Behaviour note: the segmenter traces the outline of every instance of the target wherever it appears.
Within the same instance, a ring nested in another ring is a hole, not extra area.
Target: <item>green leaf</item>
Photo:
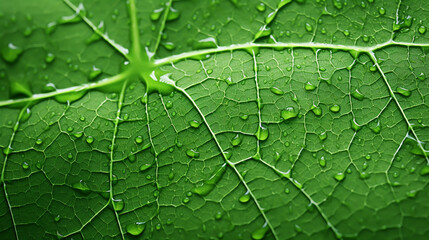
[[[429,53],[429,10],[423,1],[337,0],[198,1],[112,0],[62,0],[17,0],[0,2],[0,186],[0,239],[221,239],[426,239],[429,232],[429,150]]]

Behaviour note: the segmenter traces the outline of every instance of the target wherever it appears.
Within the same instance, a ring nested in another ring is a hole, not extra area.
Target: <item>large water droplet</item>
[[[408,90],[408,89],[401,87],[397,87],[396,90],[396,92],[405,97],[409,97],[411,95],[411,91]]]
[[[112,202],[114,210],[118,212],[122,211],[124,207],[124,203],[123,199],[113,199]]]
[[[242,140],[241,136],[238,134],[236,134],[236,135],[232,140],[231,142],[232,146],[237,146],[241,144]]]
[[[266,222],[262,227],[258,229],[253,232],[252,233],[251,238],[252,236],[252,239],[256,240],[260,240],[264,238],[269,229],[268,225]]]
[[[2,49],[1,53],[3,58],[6,62],[12,63],[15,62],[23,51],[20,47],[15,46],[13,43],[9,43],[7,47]]]
[[[246,192],[246,193],[242,195],[239,199],[240,202],[243,203],[247,203],[249,201],[251,197],[249,192]]]
[[[256,131],[256,136],[258,140],[263,141],[264,141],[268,138],[269,134],[269,132],[268,128],[265,127],[261,125],[262,126],[259,126],[257,133]]]
[[[222,176],[226,170],[226,164],[225,162],[218,170],[213,173],[211,177],[200,186],[193,189],[193,192],[201,196],[204,196],[211,192],[214,188],[215,186],[220,180]]]
[[[192,149],[190,149],[186,151],[186,155],[191,158],[198,158],[200,154],[196,150]]]
[[[142,234],[145,228],[145,222],[134,222],[136,223],[128,224],[126,227],[126,231],[130,234],[134,236],[138,236],[138,235]]]
[[[295,108],[291,106],[292,107],[287,107],[286,109],[282,110],[281,115],[281,117],[285,120],[286,120],[297,117],[299,113]]]

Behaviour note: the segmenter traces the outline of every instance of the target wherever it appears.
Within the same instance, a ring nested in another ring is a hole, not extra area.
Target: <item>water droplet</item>
[[[358,131],[363,127],[357,123],[355,119],[353,119],[349,122],[351,122],[351,128],[356,132]]]
[[[370,66],[369,70],[372,72],[375,72],[377,69],[375,65],[371,65],[373,66]]]
[[[90,72],[89,71],[88,79],[91,81],[95,80],[96,78],[102,74],[102,70],[98,68],[94,65],[93,66]]]
[[[22,164],[22,168],[24,169],[28,169],[30,167],[28,163],[24,161]]]
[[[258,140],[263,141],[267,139],[269,135],[269,133],[268,128],[264,127],[265,126],[260,125],[257,132],[256,131],[256,136]]]
[[[187,197],[186,197],[181,201],[185,204],[189,203],[190,199]]]
[[[130,234],[134,236],[138,236],[138,235],[142,234],[145,228],[145,222],[134,222],[136,223],[128,224],[126,227],[126,231]]]
[[[305,23],[305,27],[306,31],[311,32],[313,30],[313,26],[309,23]]]
[[[285,193],[288,194],[290,193],[290,189],[289,188],[285,188]]]
[[[409,91],[409,90],[402,87],[397,87],[396,90],[396,92],[400,94],[405,97],[409,97],[411,95],[411,91]]]
[[[304,90],[311,91],[312,91],[316,89],[316,86],[311,83],[312,82],[308,82],[306,83],[304,88],[306,89]]]
[[[39,138],[36,140],[36,144],[39,145],[41,145],[43,142],[43,140]]]
[[[256,34],[255,33],[254,40],[256,40],[263,37],[268,36],[272,33],[272,32],[271,28],[264,26],[262,26]]]
[[[114,210],[118,212],[122,211],[124,207],[124,203],[123,199],[113,199],[112,202]]]
[[[220,220],[221,219],[223,215],[221,211],[218,211],[215,215],[215,219],[218,220]]]
[[[136,155],[134,154],[132,154],[128,156],[128,160],[131,162],[135,162],[136,160]]]
[[[426,30],[426,27],[422,25],[418,28],[418,30],[420,34],[425,34]]]
[[[265,4],[261,2],[262,3],[259,3],[256,7],[256,8],[259,12],[263,12],[267,9],[266,8]]]
[[[271,87],[270,90],[271,92],[277,95],[283,95],[284,93],[285,92],[280,89],[276,87]]]
[[[276,11],[269,13],[265,19],[265,24],[267,24],[271,23],[274,19],[276,15]]]
[[[423,176],[429,175],[429,165],[427,165],[423,167],[420,172],[420,175]]]
[[[302,189],[303,187],[303,185],[295,179],[293,179],[293,183],[298,189]],[[290,170],[287,174],[286,172],[286,175],[290,175]]]
[[[139,144],[143,142],[143,140],[142,136],[138,136],[135,138],[135,142]]]
[[[240,118],[243,120],[247,120],[248,119],[248,115],[244,114],[245,115],[241,115]]]
[[[15,46],[13,43],[9,43],[7,47],[2,49],[1,53],[3,58],[6,62],[12,63],[16,61],[23,51],[20,47]]]
[[[381,124],[380,120],[377,120],[376,126],[371,127],[370,129],[371,129],[373,133],[377,134],[381,132]]]
[[[340,111],[340,106],[335,104],[331,106],[329,107],[331,108],[329,108],[331,112],[332,112],[336,113]]]
[[[349,36],[350,35],[350,31],[346,29],[346,31],[345,29],[343,33],[345,36]]]
[[[170,51],[175,49],[176,46],[175,45],[173,42],[165,42],[163,43],[162,44],[162,45],[165,49]]]
[[[280,153],[276,152],[272,155],[274,155],[273,158],[276,162],[277,161],[279,160],[281,156]]]
[[[326,161],[323,155],[319,160],[319,164],[321,167],[325,167],[326,165]]]
[[[46,57],[45,58],[46,63],[50,63],[54,61],[55,57],[55,55],[51,53],[47,53]]]
[[[340,1],[341,0],[334,0],[333,2],[335,7],[338,9],[342,9],[343,5]]]
[[[344,173],[340,172],[334,175],[334,179],[340,182],[340,181],[344,180],[345,176]]]
[[[300,232],[302,232],[302,229],[299,225],[295,224],[294,229],[295,227],[295,231],[299,233]]]
[[[60,215],[56,215],[58,216],[55,216],[54,220],[55,222],[59,222],[61,218]]]
[[[167,17],[167,21],[172,21],[178,19],[180,16],[180,12],[176,9],[175,9],[170,6],[170,10]]]
[[[164,8],[159,8],[154,10],[153,10],[150,16],[150,17],[152,21],[156,21],[159,20],[159,19],[161,15],[164,10]]]
[[[325,132],[323,132],[319,135],[319,139],[322,141],[326,140],[327,138],[327,133]]]
[[[251,197],[249,192],[246,192],[246,193],[242,195],[239,199],[239,200],[241,203],[245,203],[249,202],[249,201]]]
[[[385,15],[386,12],[385,8],[381,7],[380,6],[379,10],[378,10],[380,15]]]
[[[216,39],[212,37],[207,38],[203,39],[202,39],[196,42],[193,47],[195,48],[193,49],[202,49],[213,48],[217,48],[218,46]]]
[[[81,180],[78,182],[73,184],[72,187],[77,190],[84,194],[88,194],[90,193],[90,189],[86,183],[82,180]]]
[[[146,170],[152,166],[152,163],[144,163],[146,164],[142,164],[139,169],[141,173],[142,172]]]
[[[226,163],[219,168],[219,169],[214,172],[210,178],[203,183],[203,185],[194,188],[193,191],[195,193],[201,196],[204,196],[211,192],[214,188],[215,186],[220,180],[222,176],[226,170]]]
[[[269,230],[268,224],[266,222],[262,227],[252,232],[252,236],[251,234],[252,239],[256,240],[260,240],[264,238],[266,234]]]
[[[232,146],[237,146],[241,144],[242,140],[241,136],[238,134],[236,134],[236,135],[232,140],[231,142]]]
[[[285,120],[291,119],[297,117],[299,113],[300,112],[293,107],[291,106],[289,107],[285,108],[287,109],[282,110],[281,115],[281,117]]]
[[[322,110],[318,105],[317,107],[314,103],[311,108],[311,111],[317,116],[321,116],[322,114]]]
[[[194,128],[198,128],[199,127],[201,123],[196,120],[191,120],[193,121],[189,121],[189,125]]]
[[[196,150],[190,149],[186,151],[186,155],[191,158],[198,158],[200,154]]]
[[[94,139],[92,136],[87,136],[86,141],[88,144],[89,144],[93,143]]]
[[[355,91],[351,93],[351,96],[356,99],[360,101],[362,101],[364,97],[365,96],[361,93],[360,92],[358,89],[355,89]]]
[[[67,157],[68,159],[72,159],[73,157],[72,153],[68,153]]]

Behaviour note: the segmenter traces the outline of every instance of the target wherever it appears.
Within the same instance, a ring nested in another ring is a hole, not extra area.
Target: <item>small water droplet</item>
[[[239,199],[239,200],[241,203],[245,203],[249,202],[249,201],[251,197],[249,192],[246,192],[246,193],[242,195]]]
[[[39,145],[41,145],[43,142],[43,140],[39,138],[36,140],[36,144]]]
[[[386,11],[385,8],[381,7],[378,9],[380,15],[385,15]]]
[[[231,142],[232,146],[237,146],[241,144],[242,140],[241,136],[238,134],[236,134],[236,137],[235,135]]]
[[[426,30],[426,27],[422,25],[418,28],[418,30],[420,34],[425,34]]]
[[[91,81],[95,80],[96,78],[102,74],[102,70],[101,69],[96,67],[97,66],[93,65],[91,71],[89,72],[88,79]]]
[[[78,182],[73,184],[72,187],[80,192],[84,194],[88,194],[90,193],[90,189],[86,183],[82,180],[81,180]]]
[[[311,111],[317,116],[321,116],[322,114],[322,109],[318,106],[314,104],[313,104],[311,108]]]
[[[142,172],[148,169],[152,166],[152,163],[144,163],[146,164],[142,164],[139,169],[140,171],[141,172]]]
[[[323,155],[319,160],[319,164],[321,167],[325,167],[326,165],[326,161]]]
[[[269,230],[268,224],[266,222],[262,227],[254,231],[253,231],[251,235],[252,239],[256,240],[260,240],[264,238],[266,234]]]
[[[152,21],[156,21],[159,20],[159,19],[161,15],[164,10],[164,8],[157,8],[159,9],[154,9],[150,15],[150,17]]]
[[[276,87],[271,87],[270,90],[271,92],[277,95],[283,95],[284,93],[284,91]]]
[[[313,30],[313,26],[309,23],[305,23],[305,27],[306,31],[311,32]]]

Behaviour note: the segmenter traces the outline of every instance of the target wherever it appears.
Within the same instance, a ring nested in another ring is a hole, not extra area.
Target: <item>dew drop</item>
[[[9,43],[7,47],[2,49],[1,53],[3,58],[6,62],[12,63],[16,61],[23,51],[20,47],[15,46],[13,43]]]
[[[349,122],[351,122],[351,128],[356,132],[358,131],[363,127],[357,123],[355,119],[353,119]]]
[[[251,197],[249,192],[246,192],[246,193],[242,195],[239,199],[239,200],[241,203],[245,203],[249,202],[250,198]]]
[[[180,11],[178,11],[178,10],[171,7],[170,6],[170,10],[167,17],[167,21],[172,21],[178,19],[180,16]]]
[[[199,127],[201,123],[196,120],[191,120],[193,121],[189,121],[189,125],[194,128],[198,128]]]
[[[380,15],[385,15],[386,11],[385,8],[381,7],[378,9]]]
[[[425,34],[426,30],[426,27],[422,25],[418,28],[418,30],[420,34]]]
[[[90,193],[90,189],[86,183],[82,180],[81,180],[78,182],[73,184],[72,187],[80,192],[84,194],[88,194]]]
[[[339,182],[343,180],[344,180],[345,176],[344,173],[340,172],[334,175],[334,179],[338,181]]]
[[[402,87],[397,87],[396,90],[396,92],[405,97],[409,97],[411,95],[411,91],[409,91],[409,90]]]
[[[112,203],[113,205],[114,210],[118,212],[122,211],[124,207],[124,203],[123,199],[113,199]]]
[[[311,108],[311,111],[317,116],[321,116],[322,114],[322,109],[320,107],[313,104]]]
[[[175,45],[173,42],[165,42],[163,43],[162,44],[162,45],[165,49],[170,51],[174,50],[176,46]]]
[[[316,86],[311,83],[312,82],[308,82],[306,83],[304,88],[306,89],[304,90],[311,91],[312,91],[316,89]]]
[[[360,92],[358,89],[355,89],[355,91],[351,93],[351,96],[357,100],[362,101],[364,97],[365,96],[361,93]]]
[[[420,172],[420,175],[423,176],[429,175],[429,165],[427,165],[423,167]]]
[[[94,139],[92,136],[87,136],[86,141],[88,144],[89,144],[93,143]]]
[[[36,140],[36,144],[39,145],[41,145],[43,142],[43,140],[39,138]]]
[[[28,163],[24,161],[22,164],[22,168],[26,170],[27,169],[30,167]]]
[[[46,57],[45,58],[46,63],[50,63],[54,61],[55,57],[55,55],[51,53],[47,53]]]
[[[260,125],[256,133],[256,136],[258,140],[263,141],[267,139],[269,135],[269,131],[268,128],[264,127],[265,126]]]
[[[93,66],[90,72],[89,71],[88,79],[91,81],[95,80],[96,78],[102,74],[102,70],[98,68],[94,65]]]
[[[232,146],[237,146],[241,144],[242,140],[242,139],[239,134],[236,134],[236,137],[235,135],[231,142]]]
[[[263,12],[267,9],[266,8],[265,4],[261,2],[262,3],[259,3],[256,7],[256,8],[259,12]]]
[[[262,227],[254,231],[253,231],[251,235],[252,239],[256,240],[260,240],[264,238],[269,229],[269,228],[267,223],[265,223]]]
[[[139,169],[141,173],[142,172],[143,172],[148,169],[152,166],[152,163],[146,163],[142,165],[141,165]]]
[[[313,30],[313,26],[309,23],[305,23],[305,27],[306,31],[311,32]]]
[[[297,117],[299,113],[294,107],[290,106],[290,107],[285,108],[287,109],[282,110],[281,115],[281,117],[285,120],[291,119]]]
[[[193,49],[202,49],[213,48],[217,48],[218,46],[216,39],[212,37],[210,37],[208,38],[202,39],[196,42],[195,43],[193,47],[195,48]]]
[[[143,142],[143,140],[142,136],[138,136],[135,138],[135,142],[139,144]]]
[[[143,233],[143,232],[145,228],[145,223],[143,222],[134,222],[136,223],[129,224],[126,226],[126,230],[130,235],[137,236]]]
[[[54,220],[55,222],[59,222],[61,218],[61,217],[62,216],[59,215],[55,216]]]
[[[186,151],[186,155],[191,158],[198,158],[200,156],[199,152],[195,151],[197,150],[190,149]]]
[[[151,14],[150,13],[150,17],[152,21],[156,21],[159,20],[159,19],[161,15],[164,10],[164,8],[160,8],[153,10]]]
[[[331,106],[330,106],[329,110],[332,112],[336,113],[340,111],[340,106],[335,104]]]
[[[277,95],[283,95],[284,93],[284,91],[276,87],[271,87],[270,90],[271,92]]]
[[[321,167],[325,167],[326,165],[326,161],[323,155],[319,160],[319,164]]]

